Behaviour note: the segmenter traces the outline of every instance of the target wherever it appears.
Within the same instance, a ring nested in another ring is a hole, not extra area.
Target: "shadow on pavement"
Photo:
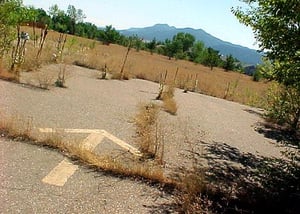
[[[283,127],[271,123],[265,122],[261,122],[263,123],[258,123],[256,128],[255,129],[258,133],[262,134],[267,138],[272,139],[285,146],[296,147],[294,146],[298,147],[299,150],[300,148],[300,135],[299,131],[297,132],[290,131]]]
[[[207,193],[209,198],[213,203],[212,207],[216,213],[300,213],[300,169],[297,160],[273,158],[258,156],[248,153],[243,153],[237,149],[225,143],[213,142],[215,143],[203,145],[207,148],[204,157],[208,162],[208,166],[206,174],[206,178],[211,191]],[[290,154],[290,158],[295,158],[295,154]]]

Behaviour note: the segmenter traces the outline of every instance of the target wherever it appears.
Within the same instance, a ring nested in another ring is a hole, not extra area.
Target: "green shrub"
[[[299,130],[300,122],[300,91],[292,87],[286,87],[279,85],[274,85],[270,90],[268,94],[268,102],[267,117],[273,120],[279,124],[282,125],[287,125],[290,130],[294,131]]]
[[[256,70],[254,73],[252,79],[253,77],[253,81],[258,82],[259,82],[262,77],[262,72],[261,74],[260,70]]]

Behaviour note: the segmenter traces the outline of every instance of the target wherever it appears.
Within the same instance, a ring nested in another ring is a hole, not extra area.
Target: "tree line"
[[[188,33],[179,33],[171,39],[167,39],[164,41],[156,41],[155,37],[152,41],[145,41],[136,35],[130,36],[128,37],[121,34],[111,25],[106,26],[104,29],[99,29],[96,25],[89,22],[83,22],[86,17],[82,10],[76,8],[72,5],[69,5],[66,11],[62,10],[56,4],[51,6],[47,12],[41,8],[37,9],[30,7],[28,9],[33,16],[33,21],[40,23],[47,24],[50,29],[60,32],[101,41],[106,45],[113,44],[117,44],[128,47],[135,48],[137,51],[144,50],[151,52],[151,54],[156,53],[164,55],[171,59],[173,58],[178,59],[187,60],[208,66],[212,69],[215,67],[223,67],[226,71],[231,70],[243,72],[243,69],[241,63],[231,55],[223,56],[216,50],[210,47],[205,47],[204,43],[200,41],[196,41],[194,36]]]

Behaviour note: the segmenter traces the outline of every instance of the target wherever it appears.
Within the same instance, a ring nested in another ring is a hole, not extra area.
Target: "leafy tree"
[[[246,25],[252,27],[257,39],[260,43],[261,50],[265,52],[267,56],[273,63],[275,65],[273,75],[269,77],[287,86],[297,87],[300,93],[300,23],[300,0],[276,0],[278,1],[270,0],[247,0],[246,3],[250,6],[249,10],[243,11],[241,8],[233,9],[234,13],[239,20]]]
[[[300,99],[291,99],[295,97],[300,97],[300,0],[244,0],[243,2],[247,3],[248,8],[244,10],[241,8],[231,9],[239,21],[252,28],[259,43],[261,51],[264,51],[271,62],[273,67],[272,71],[268,75],[269,79],[275,80],[284,86],[286,92],[279,94],[279,100],[282,102],[294,102]],[[300,114],[300,103],[296,103],[292,106],[296,106],[293,111],[286,114],[286,121],[290,118],[294,118],[291,128],[294,130],[299,128]],[[287,93],[294,96],[286,96]],[[291,90],[294,93],[290,93]]]
[[[80,22],[82,23],[77,23],[75,29],[75,35],[88,38],[91,39],[95,39],[99,37],[99,31],[96,25],[93,24],[88,22],[84,23]]]
[[[186,56],[186,52],[183,51],[183,43],[179,40],[175,40],[173,39],[172,43],[171,41],[171,46],[172,56],[173,56],[177,59],[184,59]]]
[[[235,68],[235,61],[234,57],[230,54],[231,55],[227,55],[226,58],[226,59],[224,63],[223,67],[225,70],[226,71],[232,70],[232,72]]]
[[[212,49],[214,48],[209,47],[207,50],[207,51],[204,58],[203,63],[205,66],[209,66],[212,71],[214,69],[212,68],[218,66],[220,62],[220,58],[219,51]]]
[[[69,31],[71,27],[70,26],[71,22],[70,17],[68,17],[62,9],[61,11],[56,3],[55,5],[54,5],[50,7],[48,12],[52,20],[50,27],[52,29],[59,32],[64,33],[70,32]]]
[[[39,9],[35,9],[36,13],[36,21],[41,23],[46,24],[49,26],[51,23],[51,18],[46,12],[46,11],[40,8]]]
[[[199,41],[195,43],[192,48],[190,54],[190,60],[196,63],[203,63],[206,51],[206,49],[204,43],[200,41]]]
[[[182,47],[182,51],[185,52],[189,51],[189,50],[193,45],[195,41],[195,37],[192,35],[188,33],[185,33],[181,32],[179,33],[173,37],[173,42],[176,42],[180,43],[181,47]]]
[[[80,9],[76,9],[75,6],[71,5],[69,5],[67,11],[67,16],[70,18],[71,26],[70,32],[73,36],[75,33],[75,27],[77,23],[79,23],[83,22],[83,20],[87,17],[82,13],[84,12]]]
[[[185,33],[180,32],[173,37],[172,41],[168,39],[166,39],[163,45],[164,55],[168,56],[170,60],[173,56],[174,57],[177,59],[186,59],[190,50],[194,43],[195,39],[191,34]]]
[[[118,43],[116,42],[120,41],[121,36],[120,35],[118,31],[116,31],[116,29],[111,26],[113,25],[109,25],[108,27],[107,25],[105,29],[100,31],[100,33],[99,37],[100,41],[104,42],[104,44],[108,45],[112,43]]]
[[[128,38],[130,41],[132,47],[136,49],[136,51],[138,51],[142,48],[143,44],[143,40],[136,35],[132,35],[134,36],[131,36]]]
[[[16,30],[20,25],[21,23],[25,22],[30,21],[33,19],[32,14],[29,13],[29,9],[23,6],[22,1],[20,0],[8,0],[4,1],[1,1],[0,4],[0,56],[0,60],[1,60],[6,52],[11,48],[13,40],[17,38]]]
[[[59,15],[59,14],[64,13],[62,10],[60,10],[57,4],[55,4],[51,6],[50,7],[48,11],[48,13],[52,19]]]
[[[180,32],[174,36],[172,41],[173,45],[173,51],[176,58],[183,59],[187,58],[188,53],[193,45],[195,41],[195,37],[192,35],[188,33],[186,33]]]
[[[146,48],[150,50],[151,55],[152,55],[155,49],[157,44],[156,39],[155,37],[151,42],[147,43],[146,44]]]
[[[167,39],[166,39],[164,43],[163,49],[164,51],[164,55],[168,56],[169,60],[171,60],[171,59],[174,55],[174,50],[173,50],[174,48],[172,43],[171,40]]]

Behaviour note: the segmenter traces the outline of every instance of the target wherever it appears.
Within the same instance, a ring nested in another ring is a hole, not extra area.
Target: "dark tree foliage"
[[[152,55],[156,47],[157,43],[156,38],[154,38],[151,42],[147,43],[146,42],[146,47],[150,52]]]
[[[293,131],[299,129],[300,123],[300,0],[243,0],[248,6],[248,8],[244,10],[242,8],[232,9],[233,12],[239,21],[252,28],[260,45],[261,50],[265,52],[267,57],[272,64],[272,70],[268,71],[266,77],[279,83],[283,86],[281,92],[278,96],[271,100],[270,104],[269,115],[272,115],[272,118],[278,121],[285,121],[291,128]]]
[[[225,70],[226,71],[232,70],[231,71],[235,70],[235,61],[234,57],[230,54],[231,55],[228,55],[227,54],[226,59],[224,63],[223,67]]]
[[[106,26],[104,30],[100,30],[99,35],[99,40],[103,42],[104,44],[108,45],[112,43],[116,43],[120,42],[120,34],[116,29],[111,26],[113,25],[108,25],[110,26]]]
[[[267,56],[274,64],[274,73],[269,77],[287,86],[291,86],[295,88],[300,92],[300,0],[244,0],[243,2],[247,3],[249,7],[247,10],[242,10],[242,8],[232,9],[233,12],[240,21],[246,25],[252,28],[260,45],[261,50],[265,52]]]
[[[75,35],[88,38],[91,39],[97,39],[99,36],[99,32],[100,32],[97,26],[91,23],[87,22],[83,23],[82,22],[75,25]]]
[[[204,58],[203,63],[205,66],[209,66],[212,71],[213,69],[213,67],[217,67],[220,63],[221,62],[220,58],[219,51],[212,49],[214,48],[209,47],[207,50],[207,53]]]

